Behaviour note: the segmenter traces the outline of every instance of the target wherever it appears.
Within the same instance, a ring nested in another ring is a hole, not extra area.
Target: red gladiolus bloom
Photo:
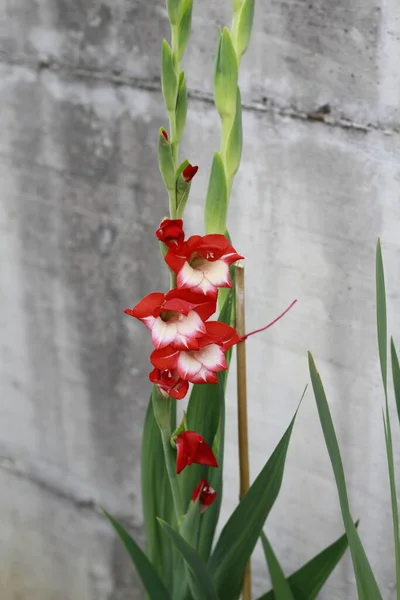
[[[193,178],[196,174],[198,170],[198,166],[194,166],[190,164],[182,171],[182,177],[186,183],[189,183]]]
[[[183,221],[180,219],[164,219],[160,224],[159,228],[156,232],[156,236],[160,241],[165,243],[169,247],[173,247],[180,246],[184,240],[185,235],[183,229]]]
[[[125,309],[125,313],[142,321],[150,329],[154,348],[159,349],[171,345],[175,348],[182,349],[199,349],[198,339],[206,334],[207,330],[204,322],[216,311],[216,298],[194,293],[189,290],[173,289],[165,295],[158,292],[154,292],[146,296],[132,309]]]
[[[213,503],[216,497],[216,491],[211,487],[206,479],[202,479],[196,487],[193,492],[192,498],[192,502],[195,502],[200,495],[199,503],[200,501],[200,510],[201,514],[205,512],[209,506]]]
[[[177,400],[179,400],[185,397],[188,391],[189,383],[186,381],[181,379],[176,371],[154,369],[149,375],[150,381],[156,384],[161,394],[167,397],[170,396]]]
[[[184,431],[178,435],[175,441],[177,453],[176,471],[178,475],[187,465],[191,465],[193,463],[216,467],[218,466],[217,460],[210,447],[201,435],[193,431]]]
[[[165,258],[166,263],[177,275],[177,287],[189,289],[209,295],[217,295],[218,287],[232,287],[229,272],[229,266],[242,257],[236,251],[223,234],[210,234],[205,236],[191,236],[188,240],[177,247],[170,246]]]
[[[225,352],[232,346],[240,341],[236,331],[231,327],[219,322],[209,322],[205,324],[206,333],[197,339],[198,349],[185,351],[170,345],[154,350],[150,357],[150,361],[156,369],[177,371],[179,377],[189,382],[202,384],[207,383],[217,383],[218,379],[216,373],[227,369],[227,363],[225,357]]]

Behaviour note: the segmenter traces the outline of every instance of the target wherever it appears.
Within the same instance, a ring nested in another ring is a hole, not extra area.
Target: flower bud
[[[161,127],[159,131],[158,153],[159,168],[165,185],[168,191],[175,191],[175,169],[171,145],[169,141],[167,132]]]
[[[168,17],[171,24],[174,25],[176,24],[178,18],[179,10],[180,0],[167,0],[167,7]]]
[[[255,0],[244,0],[243,4],[240,10],[240,14],[237,27],[237,55],[239,60],[244,53],[247,49],[249,44],[251,35],[254,18],[254,14]]]
[[[183,56],[187,43],[190,33],[191,28],[192,12],[193,0],[182,0],[181,8],[179,12],[178,35],[178,61],[180,62]]]
[[[227,184],[225,170],[220,152],[215,152],[211,170],[210,178],[207,191],[205,210],[205,227],[206,233],[217,233],[224,234],[226,230],[226,224],[228,205],[228,201]]]
[[[216,498],[216,491],[211,487],[206,479],[202,479],[196,487],[193,492],[192,498],[192,502],[195,502],[199,497],[200,509],[201,514],[205,512],[209,506],[213,503]]]
[[[178,80],[174,64],[174,59],[172,51],[167,41],[164,39],[162,46],[162,60],[161,69],[162,91],[166,107],[168,112],[176,111],[175,110],[178,88]]]
[[[238,62],[231,36],[226,26],[221,34],[220,33],[214,73],[214,100],[221,119],[228,118],[233,120],[236,109],[236,94],[238,78]]]
[[[186,120],[187,110],[187,93],[185,77],[184,72],[180,72],[179,85],[177,100],[176,105],[176,140],[178,144],[181,139]]]
[[[242,149],[242,121],[241,98],[239,87],[237,89],[237,101],[235,117],[228,137],[226,148],[225,160],[226,170],[229,178],[233,179],[240,165]]]
[[[157,238],[162,242],[169,247],[173,246],[174,247],[179,246],[184,240],[185,235],[183,229],[183,221],[180,219],[171,219],[165,218],[160,224],[160,226],[156,233]]]

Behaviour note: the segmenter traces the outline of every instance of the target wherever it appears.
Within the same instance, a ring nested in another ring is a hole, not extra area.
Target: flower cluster
[[[141,321],[150,331],[154,349],[149,358],[153,367],[149,377],[164,396],[180,400],[186,396],[190,383],[203,384],[217,382],[217,373],[228,368],[225,356],[226,351],[241,340],[235,329],[223,323],[210,319],[217,309],[218,288],[231,286],[229,267],[241,257],[223,234],[212,234],[203,236],[195,235],[186,240],[181,219],[164,219],[155,235],[167,248],[164,260],[175,275],[176,286],[167,293],[153,292],[147,295],[131,309],[126,309],[125,313]],[[171,440],[177,451],[176,469],[177,475],[187,466],[194,463],[217,467],[217,460],[212,450],[199,433],[183,430]],[[214,501],[216,494],[204,478],[194,490],[192,501],[199,499],[202,513]],[[191,169],[185,176],[190,178],[198,169],[189,165]]]
[[[150,380],[157,385],[161,392],[178,400],[184,398],[188,391],[189,383],[217,383],[217,372],[228,369],[225,354],[229,348],[238,342],[239,338],[235,329],[221,322],[208,320],[216,312],[218,287],[231,287],[229,268],[232,263],[242,258],[222,234],[213,234],[202,236],[194,235],[185,241],[182,219],[165,219],[155,234],[168,248],[164,260],[176,276],[176,286],[166,294],[159,292],[150,293],[131,309],[126,309],[125,313],[140,320],[150,330],[154,350],[150,357],[153,369],[149,376]]]

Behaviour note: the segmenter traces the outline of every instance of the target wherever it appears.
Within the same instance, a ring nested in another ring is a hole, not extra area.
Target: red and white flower
[[[204,384],[205,383],[217,383],[218,379],[216,373],[228,369],[225,357],[225,352],[232,346],[241,340],[238,336],[236,330],[229,326],[219,322],[210,322],[205,324],[205,334],[196,340],[198,344],[198,349],[185,351],[170,345],[164,347],[153,351],[150,357],[150,361],[156,369],[173,371],[177,373],[181,379],[194,383]]]
[[[176,471],[178,475],[185,467],[194,463],[214,467],[218,467],[217,460],[212,450],[201,435],[193,431],[182,431],[174,440],[177,450]]]
[[[125,313],[142,321],[150,329],[154,348],[159,349],[171,345],[175,348],[184,349],[199,349],[198,339],[206,334],[205,321],[216,311],[216,298],[197,294],[189,290],[174,289],[166,294],[154,292],[146,296],[132,309],[125,309]]]
[[[239,255],[223,234],[210,234],[205,236],[191,236],[187,241],[176,247],[170,247],[165,257],[166,262],[173,272],[177,273],[177,287],[189,289],[209,295],[217,295],[218,287],[232,287],[229,272],[229,265],[244,257]]]
[[[150,381],[156,384],[161,393],[166,397],[170,396],[177,400],[183,399],[187,394],[189,386],[189,382],[185,380],[181,379],[177,371],[155,369],[149,374]]]

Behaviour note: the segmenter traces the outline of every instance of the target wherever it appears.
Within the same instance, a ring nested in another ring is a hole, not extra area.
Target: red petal
[[[176,367],[177,360],[180,351],[170,345],[163,348],[153,351],[150,357],[151,364],[158,369],[165,370],[174,370]]]
[[[182,177],[186,183],[189,183],[193,178],[196,174],[198,170],[198,166],[193,166],[190,164],[183,170],[182,175]]]
[[[156,308],[160,307],[164,301],[165,296],[163,293],[153,292],[144,297],[128,314],[135,317],[140,320],[152,316]]]
[[[217,305],[217,296],[208,296],[201,293],[194,292],[189,289],[175,288],[167,293],[166,298],[167,301],[174,298],[178,298],[185,301],[191,305],[191,309],[197,312],[203,321],[205,321],[215,313]]]
[[[181,269],[187,259],[187,254],[188,250],[185,242],[177,247],[170,246],[168,251],[164,259],[166,263],[170,268],[173,272],[178,273]]]
[[[217,321],[210,321],[205,324],[206,326],[207,333],[202,344],[203,338],[200,338],[199,343],[200,348],[205,345],[204,341],[208,341],[210,339],[215,343],[221,346],[224,352],[225,352],[234,345],[238,343],[240,339],[235,329],[228,325],[224,323]]]
[[[216,467],[219,465],[211,449],[200,434],[192,431],[184,431],[178,435],[176,439],[177,453],[177,461],[176,466],[178,475],[187,465],[189,465],[193,463]]]

